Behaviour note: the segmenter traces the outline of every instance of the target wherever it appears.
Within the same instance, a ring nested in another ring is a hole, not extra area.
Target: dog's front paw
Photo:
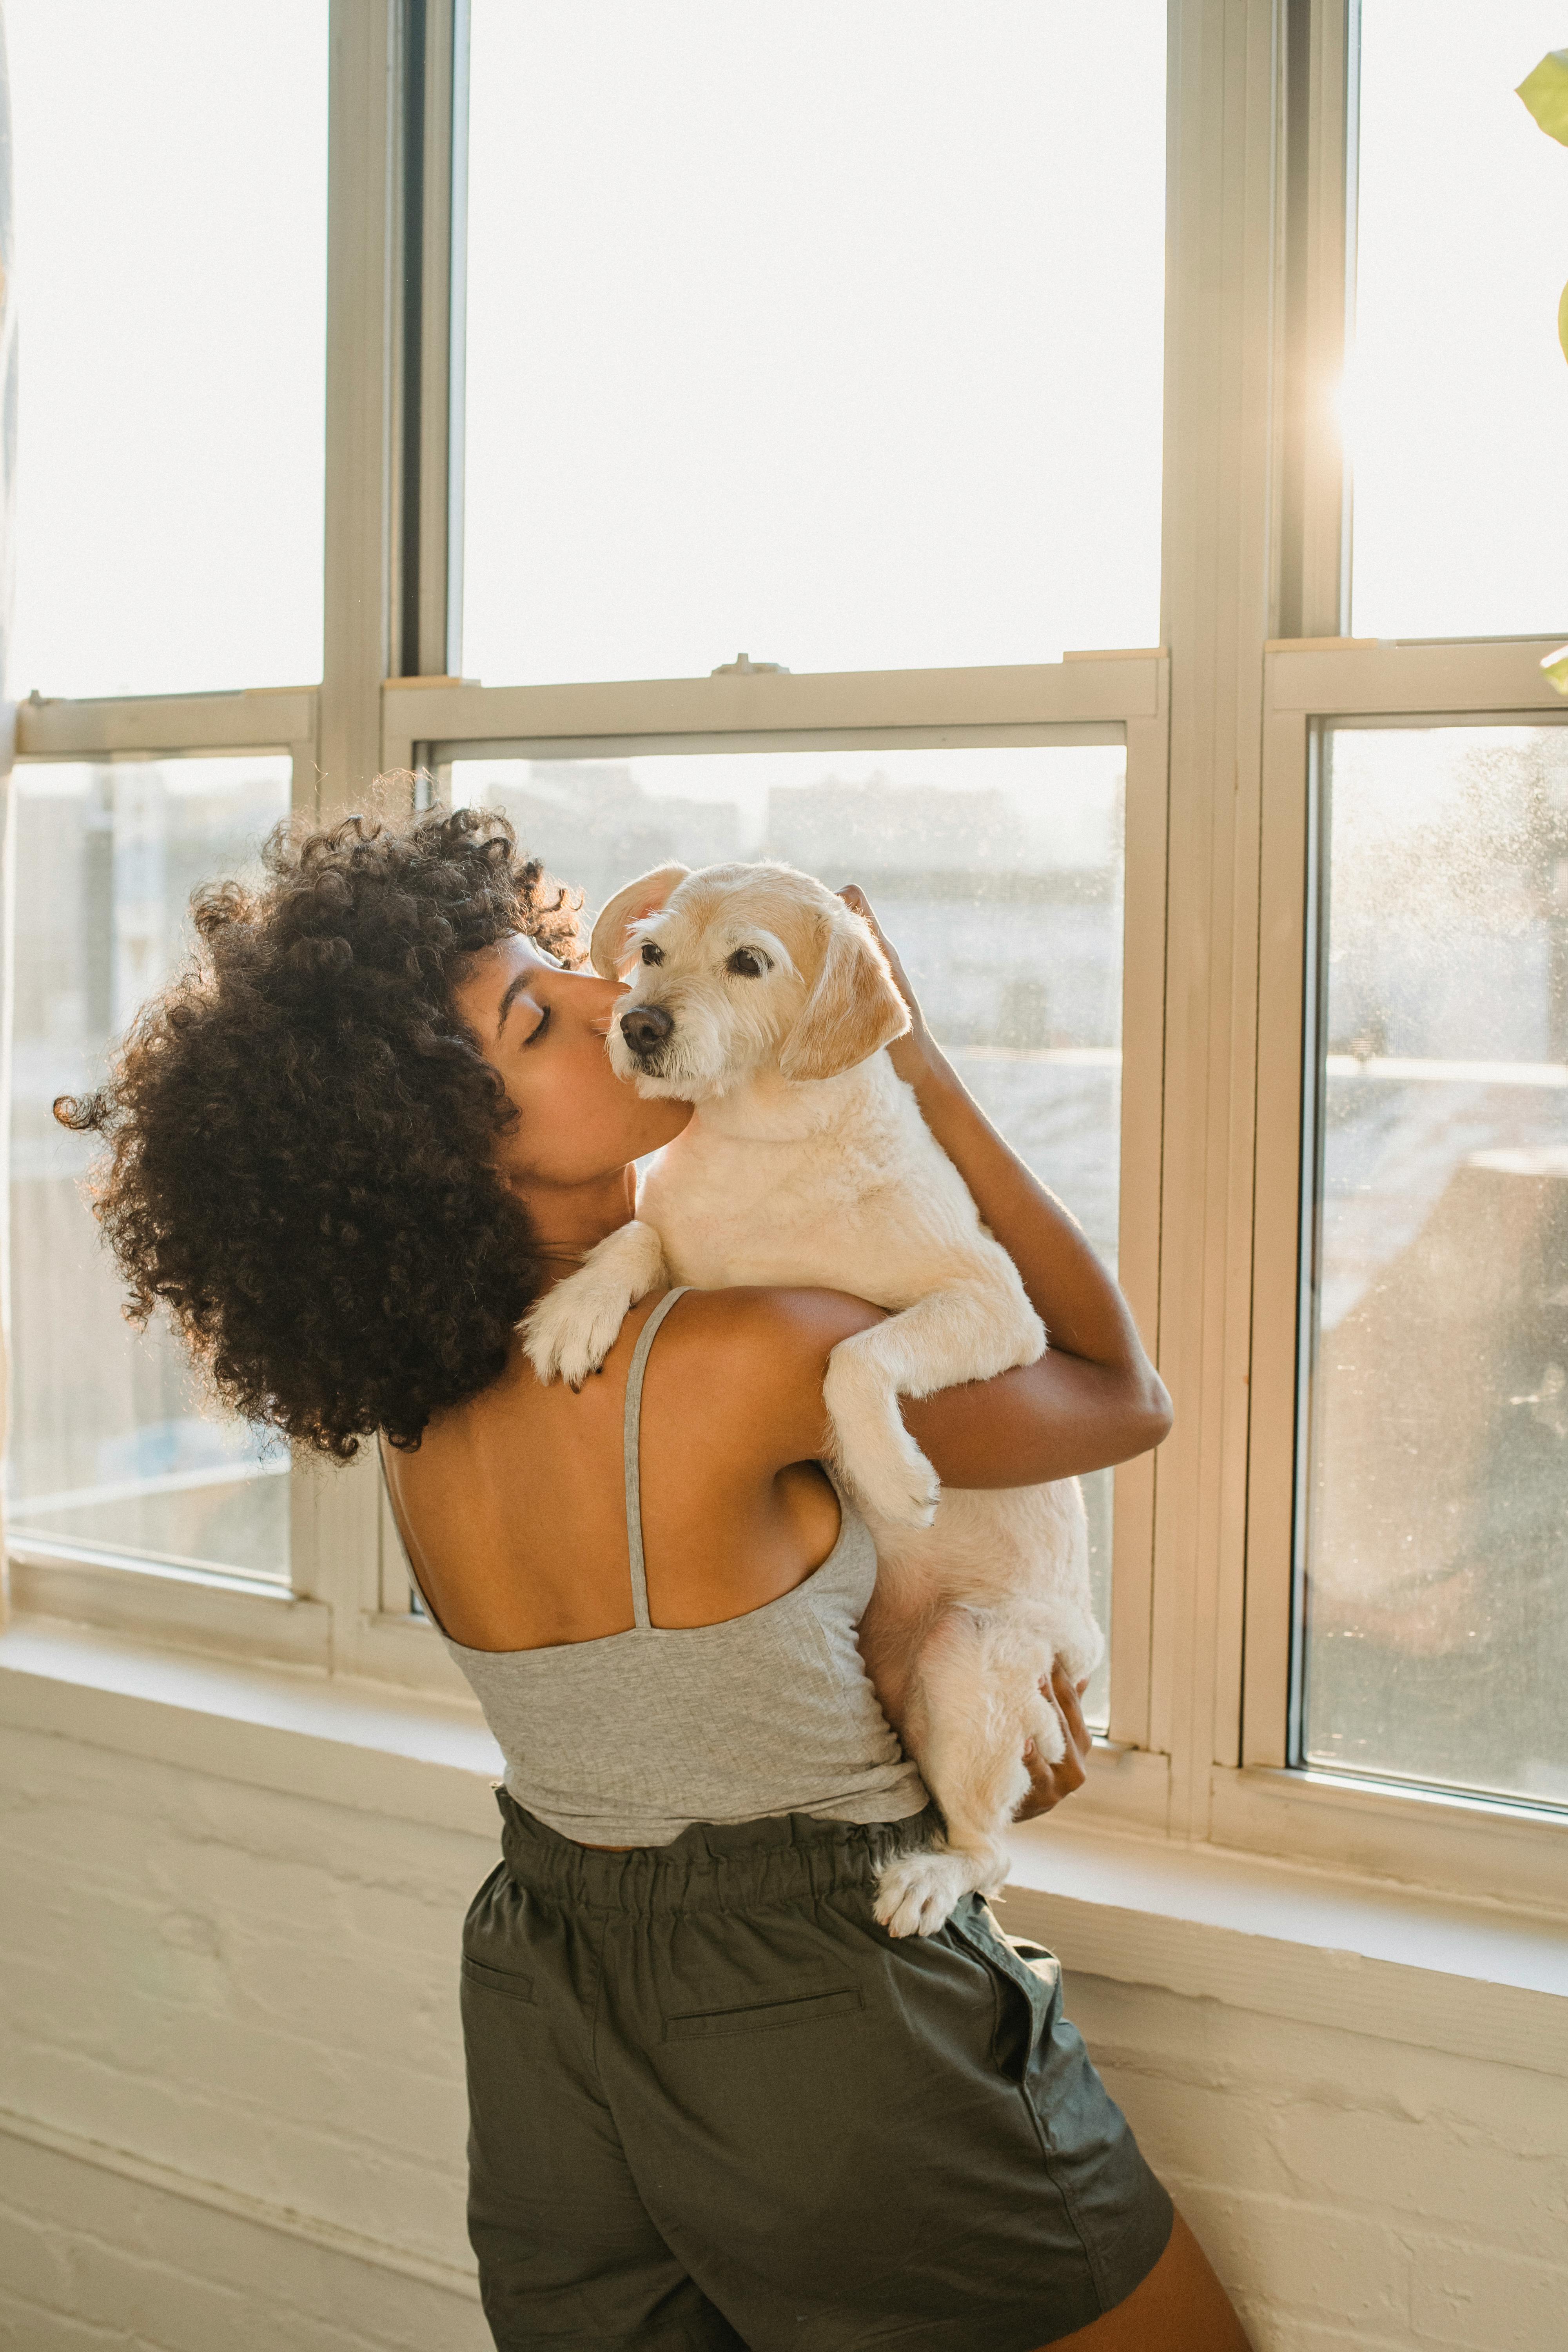
[[[891,1525],[924,1529],[933,1524],[941,1497],[941,1484],[928,1460],[911,1444],[910,1458],[891,1454],[869,1462],[860,1457],[845,1462],[850,1482],[872,1514]]]
[[[837,1423],[842,1468],[858,1498],[871,1514],[893,1526],[924,1528],[933,1524],[941,1496],[941,1485],[933,1468],[898,1420],[889,1426],[860,1424],[847,1432],[841,1420]]]
[[[859,1362],[844,1349],[831,1357],[823,1391],[833,1422],[838,1462],[859,1499],[874,1514],[893,1525],[925,1528],[933,1522],[942,1490],[935,1472],[904,1426],[896,1407],[876,1381],[868,1381]]]
[[[568,1277],[550,1290],[531,1310],[522,1325],[524,1350],[539,1380],[545,1384],[561,1378],[575,1390],[599,1370],[614,1344],[635,1296],[629,1286],[587,1271]]]
[[[976,1880],[971,1857],[953,1852],[927,1852],[908,1855],[887,1865],[879,1874],[875,1916],[895,1938],[913,1935],[931,1937],[938,1933],[961,1898],[973,1888]]]

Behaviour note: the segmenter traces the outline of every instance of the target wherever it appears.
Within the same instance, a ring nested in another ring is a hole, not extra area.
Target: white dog
[[[1076,1680],[1093,1669],[1102,1647],[1089,1600],[1086,1517],[1077,1482],[946,1494],[904,1426],[897,1400],[998,1374],[1039,1357],[1047,1339],[1011,1260],[983,1227],[970,1194],[882,1049],[908,1027],[908,1014],[868,925],[817,881],[781,865],[729,866],[695,872],[673,865],[629,884],[603,910],[591,939],[592,963],[606,978],[636,972],[609,1038],[613,1065],[644,1094],[694,1102],[696,1116],[647,1174],[636,1220],[589,1253],[581,1270],[548,1292],[524,1324],[526,1349],[540,1378],[581,1381],[605,1359],[632,1301],[668,1280],[711,1289],[737,1284],[837,1287],[894,1311],[833,1350],[825,1384],[835,1463],[865,1510],[879,1557],[878,1586],[861,1627],[862,1648],[883,1702],[946,1819],[945,1844],[890,1864],[879,1881],[877,1916],[896,1934],[935,1934],[963,1893],[999,1888],[1008,1870],[1005,1831],[1026,1789],[1026,1742],[1052,1761],[1064,1752],[1060,1724],[1040,1688],[1057,1657]]]

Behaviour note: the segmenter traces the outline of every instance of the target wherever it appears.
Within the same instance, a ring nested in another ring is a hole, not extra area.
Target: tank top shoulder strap
[[[690,1286],[673,1287],[649,1315],[638,1338],[628,1372],[625,1402],[624,1446],[626,1504],[635,1626],[639,1631],[651,1630],[642,1530],[640,1488],[640,1407],[647,1364],[654,1339],[668,1312]]]

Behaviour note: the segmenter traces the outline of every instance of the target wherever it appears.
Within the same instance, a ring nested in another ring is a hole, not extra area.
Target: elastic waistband
[[[523,1810],[502,1786],[495,1793],[502,1818],[502,1851],[509,1874],[524,1890],[563,1906],[642,1914],[751,1909],[769,1904],[817,1900],[841,1889],[869,1885],[888,1859],[929,1843],[941,1827],[934,1805],[905,1821],[858,1825],[797,1813],[735,1824],[695,1824],[666,1845],[613,1853],[580,1846]]]

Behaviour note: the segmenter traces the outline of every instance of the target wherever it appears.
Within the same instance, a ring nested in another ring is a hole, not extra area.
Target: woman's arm
[[[1133,1457],[1162,1442],[1173,1423],[1170,1398],[1144,1349],[1125,1300],[1073,1219],[1037,1180],[987,1119],[931,1037],[899,959],[881,932],[864,894],[852,886],[841,894],[875,929],[911,1013],[911,1031],[890,1048],[894,1066],[913,1089],[930,1129],[962,1174],[986,1225],[1012,1258],[1050,1339],[1047,1354],[1032,1366],[904,1405],[905,1423],[946,1484],[973,1486],[1033,1483],[1089,1471]]]

